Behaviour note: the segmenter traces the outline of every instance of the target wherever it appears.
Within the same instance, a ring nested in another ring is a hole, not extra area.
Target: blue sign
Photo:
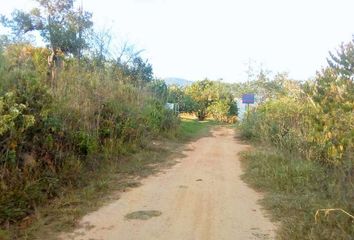
[[[253,94],[244,94],[242,97],[242,103],[247,104],[254,104],[255,102],[255,95]]]

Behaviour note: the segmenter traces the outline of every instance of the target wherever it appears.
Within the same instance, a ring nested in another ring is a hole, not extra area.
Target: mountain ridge
[[[183,78],[173,77],[166,77],[168,78],[164,78],[165,83],[168,85],[176,85],[182,87],[188,86],[192,84],[193,82],[192,80],[188,80]]]

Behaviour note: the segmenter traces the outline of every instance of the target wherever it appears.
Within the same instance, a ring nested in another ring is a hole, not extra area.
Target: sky
[[[122,43],[126,41],[134,45],[136,50],[144,50],[141,55],[153,65],[154,72],[157,77],[177,77],[193,80],[206,79],[222,79],[226,82],[241,82],[247,79],[246,72],[250,64],[254,68],[262,67],[275,73],[287,71],[292,79],[305,80],[313,77],[318,69],[326,65],[326,59],[329,51],[333,51],[343,42],[350,42],[354,33],[354,0],[349,0],[77,0],[83,3],[84,10],[92,12],[96,29],[109,29],[115,40],[112,44],[112,49],[119,49]],[[0,14],[9,14],[15,8],[28,10],[35,6],[34,0],[0,0]]]

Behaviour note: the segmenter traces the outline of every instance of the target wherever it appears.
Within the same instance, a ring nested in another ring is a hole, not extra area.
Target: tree
[[[141,86],[152,81],[153,79],[153,73],[152,66],[146,59],[145,61],[140,57],[138,56],[133,59],[132,65],[130,69],[130,74],[132,75],[133,81],[136,84]]]
[[[10,27],[15,35],[21,35],[34,31],[38,31],[44,40],[50,47],[52,53],[48,59],[48,63],[51,70],[51,83],[53,87],[56,76],[56,70],[60,64],[60,53],[67,54],[71,54],[80,59],[83,50],[87,45],[86,36],[93,24],[91,20],[92,14],[81,9],[74,9],[74,0],[36,0],[39,5],[38,7],[33,9],[29,12],[24,12],[20,10],[15,10],[12,14],[11,20],[3,16],[1,18],[2,24],[6,27]]]
[[[110,32],[110,29],[102,29],[95,32],[93,32],[92,35],[90,46],[90,50],[95,66],[104,67],[104,63],[107,62],[107,58],[109,57],[109,52],[110,54],[109,48],[112,40],[112,36]]]
[[[338,50],[334,53],[330,52],[330,58],[326,59],[330,67],[334,69],[337,73],[346,78],[353,80],[354,76],[354,38],[352,41],[346,44],[342,43],[340,46],[339,50]]]
[[[140,56],[135,56],[131,59],[127,61],[129,62],[121,62],[120,59],[114,61],[113,66],[114,70],[119,72],[122,74],[120,79],[123,79],[123,82],[131,84],[137,87],[141,87],[145,86],[149,83],[154,80],[152,66],[147,60],[143,60]]]
[[[168,87],[168,96],[167,101],[171,103],[177,103],[182,106],[183,100],[185,96],[184,90],[180,87],[176,85],[173,85]]]
[[[207,114],[217,120],[227,122],[232,122],[235,120],[238,113],[238,110],[236,102],[234,101],[234,97],[230,89],[229,84],[222,83],[221,81],[215,81],[214,84],[213,88],[215,93],[216,98],[215,98],[207,109]]]
[[[223,121],[226,122],[228,117],[228,114],[230,110],[230,106],[227,100],[220,100],[212,103],[208,108],[208,114],[209,114],[215,119],[219,121]]]
[[[318,72],[316,82],[317,90],[320,94],[318,95],[325,95],[329,92],[338,89],[337,98],[334,102],[342,103],[346,106],[351,103],[352,105],[354,102],[354,35],[353,38],[349,43],[340,45],[340,49],[334,54],[330,52],[330,57],[331,58],[327,59],[329,65],[329,69],[322,70],[322,72]],[[345,107],[352,111],[352,108]]]
[[[212,116],[218,120],[225,121],[229,117],[236,116],[237,112],[237,107],[232,94],[228,85],[219,81],[213,81],[207,79],[195,82],[190,86],[186,88],[184,101],[187,107],[187,111],[196,113],[199,120],[204,120],[208,116]]]
[[[193,98],[185,93],[185,89],[176,85],[173,85],[168,87],[168,96],[167,101],[171,103],[177,103],[179,106],[179,111],[182,112],[191,113],[195,111],[196,108],[197,110],[197,104],[193,99]]]
[[[203,120],[206,118],[207,114],[207,109],[211,104],[216,97],[216,96],[215,92],[213,88],[214,86],[214,82],[210,80],[206,79],[203,79],[205,80],[195,82],[190,86],[186,88],[186,95],[191,97],[194,101],[196,103],[194,109],[192,109],[196,114],[199,120]]]
[[[156,79],[151,82],[150,81],[149,85],[148,85],[150,89],[155,97],[163,102],[167,102],[168,90],[166,83],[162,80]]]
[[[10,40],[7,35],[0,35],[0,50],[1,52],[4,51],[5,48],[8,44],[9,46]]]

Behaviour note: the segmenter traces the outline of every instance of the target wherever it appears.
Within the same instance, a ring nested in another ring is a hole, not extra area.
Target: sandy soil
[[[179,163],[172,168],[143,180],[141,186],[122,194],[121,198],[84,217],[81,221],[80,228],[69,234],[63,234],[60,239],[89,240],[181,240],[221,240],[274,239],[275,226],[265,216],[257,202],[262,196],[250,188],[239,178],[242,173],[238,153],[248,147],[234,138],[234,130],[226,128],[220,128],[213,131],[211,136],[202,138],[189,144],[183,153],[185,157],[177,159]],[[134,219],[138,215],[142,213],[141,219]],[[129,213],[133,219],[126,218]],[[150,212],[136,212],[138,211],[152,211]]]

